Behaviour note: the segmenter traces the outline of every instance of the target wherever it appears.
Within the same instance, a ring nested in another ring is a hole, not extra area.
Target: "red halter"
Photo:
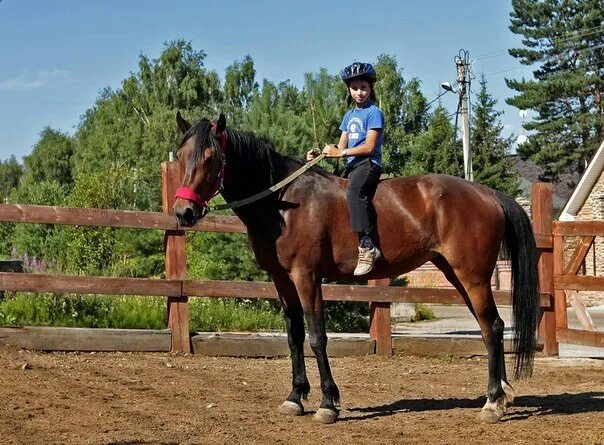
[[[207,203],[220,192],[223,184],[225,167],[225,162],[227,143],[226,131],[224,131],[219,134],[219,138],[221,151],[221,168],[215,181],[208,191],[206,198],[202,197],[189,187],[183,186],[177,189],[175,195],[176,198],[181,198],[196,203],[199,207],[203,208],[207,207]],[[214,122],[212,128],[216,129],[216,125]]]

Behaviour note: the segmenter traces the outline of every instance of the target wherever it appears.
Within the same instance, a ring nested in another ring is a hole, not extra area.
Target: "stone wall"
[[[449,288],[453,287],[447,280],[439,269],[431,263],[426,263],[413,271],[404,275],[408,282],[408,287],[422,287]],[[511,281],[511,266],[509,261],[501,260],[497,262],[491,281],[492,290],[509,290]]]
[[[575,217],[575,221],[584,221],[589,220],[604,221],[604,172],[602,172],[591,191],[585,202]],[[604,237],[596,237],[592,246],[587,254],[584,265],[578,274],[604,276]],[[604,292],[600,291],[582,291],[578,293],[583,299],[586,305],[590,306],[599,305],[604,305]],[[577,244],[579,239],[578,237],[573,238],[569,237],[565,243],[565,259],[568,260]]]

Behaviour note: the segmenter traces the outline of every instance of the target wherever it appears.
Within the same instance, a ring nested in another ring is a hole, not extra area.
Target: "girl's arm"
[[[378,140],[382,129],[372,129],[367,132],[365,143],[356,147],[348,149],[345,148],[348,141],[346,132],[342,132],[337,146],[326,145],[322,152],[327,155],[327,157],[361,156],[366,156],[372,154],[375,149]]]

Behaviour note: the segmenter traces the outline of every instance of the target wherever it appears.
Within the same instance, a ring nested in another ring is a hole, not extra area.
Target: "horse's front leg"
[[[304,344],[305,334],[302,308],[294,284],[287,278],[281,278],[273,277],[281,301],[284,309],[286,326],[287,333],[292,365],[292,389],[290,394],[278,409],[280,413],[288,415],[302,415],[304,411],[302,399],[306,400],[309,392],[310,388],[306,373],[304,357]]]
[[[314,420],[323,423],[332,423],[336,421],[339,413],[336,407],[339,402],[339,391],[332,376],[326,349],[327,341],[323,312],[323,303],[320,279],[310,272],[291,274],[297,290],[308,325],[310,345],[316,358],[321,379],[322,401],[319,409],[314,416]]]

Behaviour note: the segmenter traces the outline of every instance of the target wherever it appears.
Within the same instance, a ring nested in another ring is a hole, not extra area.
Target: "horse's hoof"
[[[290,401],[284,401],[277,410],[282,414],[292,416],[298,416],[302,415],[304,411],[302,406],[294,402]]]
[[[503,417],[503,410],[487,408],[483,408],[479,414],[479,418],[482,423],[487,423],[491,424],[496,423]]]
[[[335,410],[326,408],[319,408],[315,414],[314,414],[313,418],[316,422],[324,424],[330,424],[336,422],[337,418],[338,418],[339,412]]]

